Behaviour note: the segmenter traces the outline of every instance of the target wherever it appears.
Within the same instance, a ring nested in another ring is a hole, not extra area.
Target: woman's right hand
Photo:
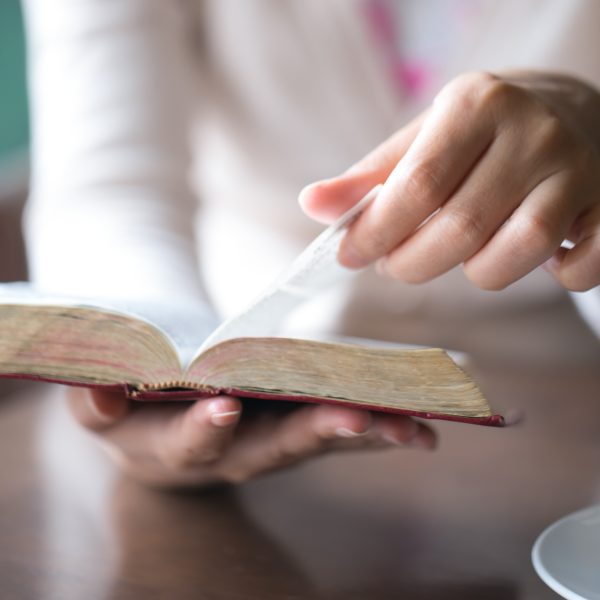
[[[436,444],[436,435],[430,427],[406,416],[370,413],[360,410],[328,405],[284,405],[291,410],[262,410],[257,400],[258,414],[245,415],[240,399],[227,396],[214,397],[189,403],[149,403],[132,401],[120,393],[73,388],[67,392],[70,411],[81,425],[94,433],[106,451],[126,473],[147,484],[162,487],[198,487],[224,483],[238,483],[267,472],[299,463],[308,458],[332,451],[400,446],[433,449]]]

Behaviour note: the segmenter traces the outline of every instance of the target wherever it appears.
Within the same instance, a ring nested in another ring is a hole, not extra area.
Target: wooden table
[[[600,370],[534,370],[482,369],[479,378],[496,408],[523,407],[528,418],[521,426],[499,430],[440,422],[441,446],[437,453],[396,450],[372,454],[330,456],[285,473],[268,476],[238,488],[201,493],[163,493],[144,489],[115,475],[105,461],[83,451],[61,431],[57,388],[36,385],[10,394],[0,405],[0,598],[86,599],[115,598],[287,599],[370,600],[403,598],[500,600],[557,598],[535,575],[530,562],[531,544],[546,525],[566,513],[600,501]]]

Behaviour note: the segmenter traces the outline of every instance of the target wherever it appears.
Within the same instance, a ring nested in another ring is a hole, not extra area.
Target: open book
[[[124,390],[131,398],[152,400],[196,398],[224,393],[236,396],[338,404],[418,416],[500,426],[504,418],[493,413],[474,381],[441,349],[386,348],[274,337],[271,330],[290,310],[319,289],[349,274],[336,263],[335,252],[352,213],[325,231],[258,300],[245,311],[216,328],[210,312],[199,307],[190,311],[147,304],[129,306],[117,301],[83,298],[59,298],[40,294],[26,284],[0,285],[0,377],[29,378],[82,386]]]

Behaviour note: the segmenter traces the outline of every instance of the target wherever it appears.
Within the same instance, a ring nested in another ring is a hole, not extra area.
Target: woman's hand
[[[351,228],[340,248],[339,261],[350,268],[359,268],[375,261],[379,273],[413,283],[425,282],[462,263],[467,277],[481,289],[500,290],[544,263],[562,285],[571,290],[586,290],[600,284],[600,93],[572,78],[533,73],[516,73],[499,76],[483,73],[470,73],[457,78],[443,88],[428,111],[399,131],[341,176],[308,186],[301,195],[301,204],[311,217],[328,223],[356,203],[374,185],[385,182],[381,192]],[[560,247],[564,240],[570,240],[573,249]]]
[[[400,446],[434,449],[436,441],[435,433],[425,425],[407,417],[379,414],[333,406],[281,404],[271,409],[261,401],[256,402],[255,410],[243,410],[240,399],[223,396],[200,400],[193,403],[156,403],[132,402],[122,394],[72,388],[67,392],[70,410],[80,424],[94,432],[108,453],[123,470],[135,478],[149,484],[164,487],[201,486],[222,483],[238,483],[272,470],[296,464],[306,459],[329,451]]]

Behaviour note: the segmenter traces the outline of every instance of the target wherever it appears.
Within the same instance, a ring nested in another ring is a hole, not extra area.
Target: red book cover
[[[290,402],[328,404],[378,412],[403,415],[425,419],[450,421],[478,425],[496,427],[502,427],[507,426],[504,417],[498,414],[482,417],[470,417],[431,412],[423,412],[377,405],[359,404],[334,398],[300,395],[292,395],[280,393],[266,393],[252,392],[235,388],[207,388],[202,390],[190,389],[141,390],[126,383],[113,385],[95,384],[84,382],[70,381],[17,373],[11,374],[0,374],[0,377],[41,381],[58,384],[117,392],[121,391],[131,399],[137,401],[180,401],[200,399],[224,394],[237,397],[270,400],[278,400]]]

